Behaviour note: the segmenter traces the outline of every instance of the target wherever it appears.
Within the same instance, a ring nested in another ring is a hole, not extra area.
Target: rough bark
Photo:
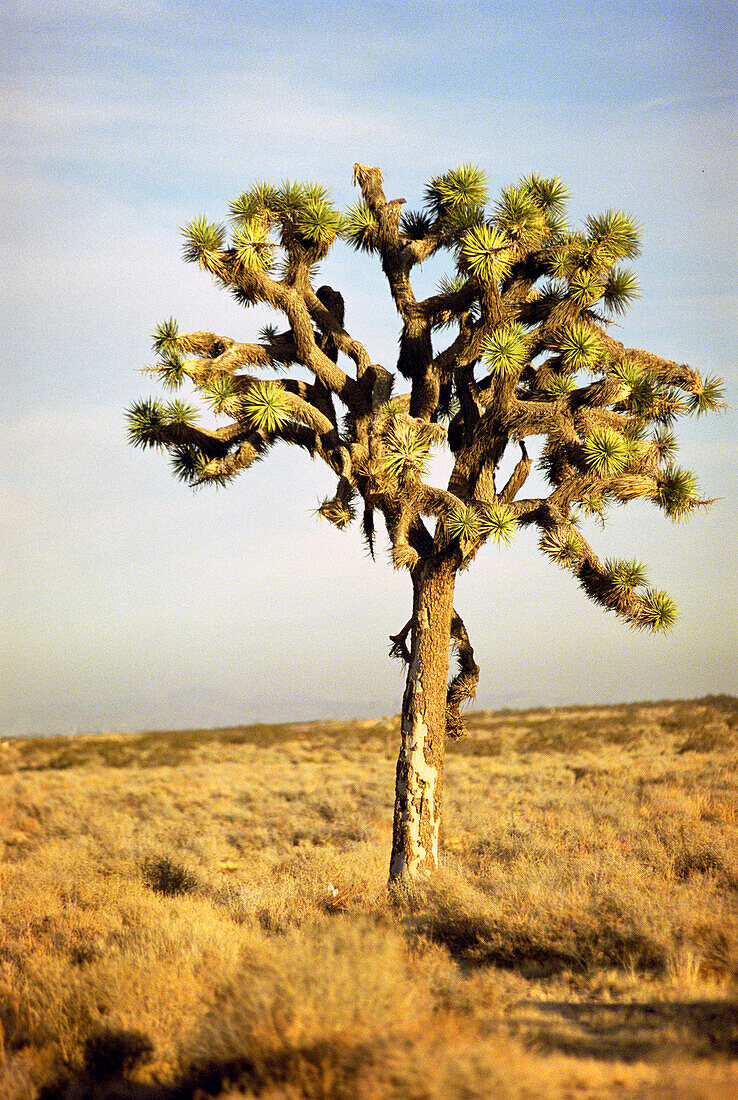
[[[392,856],[390,863],[390,882],[415,879],[433,873],[438,867],[441,818],[448,673],[455,573],[453,564],[447,560],[427,564],[415,577],[412,640],[402,712],[401,743],[397,766]]]

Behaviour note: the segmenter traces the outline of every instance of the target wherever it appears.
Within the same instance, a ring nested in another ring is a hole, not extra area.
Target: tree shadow
[[[658,1060],[677,1054],[694,1058],[738,1056],[738,1006],[735,1002],[702,1000],[696,1001],[631,1003],[591,1002],[586,1003],[522,1001],[515,1005],[508,1019],[510,1034],[542,1053],[560,1053],[575,1057],[609,1061],[635,1062],[641,1060]]]
[[[290,1095],[322,1096],[335,1095],[352,1095],[354,1083],[366,1068],[374,1063],[381,1053],[369,1045],[322,1042],[310,1046],[286,1049],[257,1060],[248,1058],[210,1061],[185,1070],[180,1078],[171,1085],[146,1084],[131,1080],[124,1069],[101,1077],[84,1069],[78,1072],[66,1071],[54,1082],[42,1090],[38,1100],[205,1100],[210,1097],[218,1097],[226,1090],[236,1089],[248,1095],[259,1095],[266,1090],[273,1096],[275,1089],[288,1089]]]

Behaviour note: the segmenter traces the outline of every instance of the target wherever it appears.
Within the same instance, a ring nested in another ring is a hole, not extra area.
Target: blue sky
[[[395,713],[403,690],[400,666],[387,659],[387,637],[407,619],[409,579],[367,559],[357,532],[339,533],[314,518],[315,504],[331,490],[331,478],[301,455],[279,450],[223,492],[193,494],[170,479],[166,461],[125,447],[123,408],[156,388],[138,370],[151,362],[150,332],[172,313],[183,330],[205,328],[251,339],[267,315],[242,312],[193,267],[182,264],[178,226],[200,212],[220,221],[231,198],[256,179],[310,178],[328,184],[341,206],[355,200],[350,173],[355,160],[382,166],[388,191],[418,204],[428,176],[468,160],[486,170],[493,191],[532,169],[567,180],[575,219],[616,206],[642,221],[641,297],[621,324],[619,339],[725,377],[735,406],[735,13],[733,4],[530,3],[315,3],[11,2],[0,16],[4,315],[1,493],[3,545],[0,730],[12,733],[118,729]],[[680,461],[697,469],[707,495],[720,498],[709,513],[677,526],[646,505],[619,509],[594,542],[603,555],[635,555],[650,562],[653,581],[675,595],[683,616],[669,638],[636,635],[598,610],[521,535],[511,551],[485,550],[459,584],[457,600],[482,666],[478,706],[575,703],[687,696],[734,689],[735,413],[682,424]],[[396,352],[396,322],[376,264],[339,246],[324,266],[323,277],[345,293],[348,328],[388,367]],[[431,288],[440,271],[430,264],[420,277]]]

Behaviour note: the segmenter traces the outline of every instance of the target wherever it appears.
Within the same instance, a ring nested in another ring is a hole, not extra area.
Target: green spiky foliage
[[[165,389],[178,389],[183,383],[185,376],[185,364],[183,358],[176,349],[165,351],[155,369]]]
[[[507,546],[511,544],[518,526],[518,517],[512,508],[497,499],[490,504],[485,505],[481,514],[482,532],[485,537],[491,538],[499,546],[503,545]]]
[[[640,226],[632,217],[619,211],[608,210],[604,215],[590,216],[585,221],[590,248],[590,263],[600,269],[627,258],[636,258],[640,249]]]
[[[206,380],[199,386],[199,390],[207,406],[217,415],[237,415],[240,408],[241,395],[238,383],[235,378],[229,375],[220,375],[216,374]]]
[[[635,431],[629,430],[625,432],[623,436],[625,443],[626,453],[625,470],[640,468],[642,461],[648,449],[648,445],[646,441],[641,438],[640,427]]]
[[[143,448],[161,446],[166,438],[166,417],[163,404],[156,399],[150,398],[132,404],[126,411],[128,441],[132,446]]]
[[[276,249],[276,243],[271,239],[269,225],[266,220],[256,217],[248,221],[243,221],[233,236],[232,245],[238,263],[247,271],[255,271],[268,272],[272,265]]]
[[[397,397],[390,399],[379,406],[376,416],[376,426],[381,430],[383,430],[400,415],[404,414],[407,410],[407,401]]]
[[[659,478],[657,497],[659,503],[669,517],[676,520],[682,519],[696,508],[706,503],[698,497],[699,489],[697,478],[693,472],[685,468],[669,464]]]
[[[168,402],[163,408],[163,417],[165,425],[184,427],[192,425],[199,420],[199,411],[197,407],[193,405],[178,399],[175,399]]]
[[[550,226],[552,219],[563,217],[565,213],[569,194],[566,186],[559,177],[546,178],[537,173],[533,173],[523,178],[520,182],[521,191],[530,195],[537,206],[545,214]]]
[[[378,228],[378,221],[375,213],[362,201],[352,205],[347,209],[344,219],[342,233],[345,240],[357,250],[371,253],[375,247]]]
[[[645,565],[636,559],[624,560],[611,560],[607,559],[604,564],[606,573],[610,575],[610,585],[613,595],[619,600],[627,599],[638,588],[645,587],[648,583],[648,577]]]
[[[259,381],[251,387],[241,401],[244,418],[255,428],[266,433],[273,433],[282,428],[291,416],[291,404],[289,396],[279,382],[271,381]]]
[[[195,486],[200,479],[208,463],[207,457],[194,447],[186,445],[170,447],[170,462],[174,476],[179,480],[190,486]]]
[[[624,470],[628,464],[629,454],[628,442],[625,437],[607,426],[595,430],[586,441],[584,451],[588,467],[598,476],[605,477],[617,474]]]
[[[467,271],[483,284],[499,281],[509,273],[512,262],[512,255],[510,242],[503,233],[490,224],[479,223],[466,230],[461,239],[459,264],[462,269]]]
[[[603,302],[612,314],[623,315],[634,299],[640,296],[640,285],[635,274],[631,269],[624,267],[611,269],[606,279],[602,296]]]
[[[512,322],[488,335],[483,345],[482,360],[492,376],[506,376],[520,371],[527,360],[529,345],[521,324],[517,322]]]
[[[463,504],[455,507],[447,519],[447,525],[450,535],[459,541],[462,547],[465,548],[473,543],[481,537],[483,532],[483,524],[482,517],[472,505]]]
[[[597,517],[601,524],[604,528],[607,509],[607,504],[602,490],[595,489],[583,492],[579,501],[583,515],[586,517]]]
[[[431,229],[433,222],[432,218],[429,213],[420,211],[407,211],[402,214],[400,222],[400,228],[403,234],[411,240],[418,241],[422,240],[427,236]]]
[[[296,219],[296,227],[299,233],[307,240],[314,244],[321,245],[327,245],[336,237],[342,227],[342,218],[339,212],[322,192],[308,190]]]
[[[159,355],[165,356],[177,353],[178,324],[174,318],[170,317],[168,320],[161,323],[156,327],[152,335],[153,349]]]
[[[558,564],[566,568],[578,565],[582,560],[584,552],[581,537],[575,530],[570,527],[564,531],[551,530],[546,532],[541,539],[540,546],[543,552]]]
[[[426,208],[435,218],[442,218],[459,209],[470,210],[484,206],[488,200],[487,180],[481,169],[470,164],[464,164],[448,172],[433,178],[426,187],[425,202]]]
[[[547,233],[548,225],[544,208],[540,199],[532,189],[524,182],[504,189],[495,210],[495,224],[521,249],[526,247],[539,245]]]
[[[278,206],[278,188],[271,184],[264,182],[257,182],[251,188],[232,200],[229,206],[229,211],[231,218],[237,226],[247,224],[254,218],[261,215],[271,216]]]
[[[311,182],[256,183],[231,201],[226,228],[199,216],[183,228],[185,260],[201,265],[241,306],[272,310],[279,324],[263,326],[255,343],[200,330],[182,333],[172,317],[152,333],[156,362],[148,370],[168,389],[191,387],[194,400],[145,398],[128,407],[128,441],[135,447],[167,450],[175,477],[191,487],[224,485],[284,444],[323,461],[337,481],[335,491],[315,511],[341,532],[359,519],[372,556],[378,543],[376,525],[384,521],[393,567],[408,571],[412,585],[412,618],[392,640],[392,651],[410,665],[404,700],[393,867],[410,867],[399,855],[405,825],[422,815],[425,841],[412,866],[427,871],[439,825],[426,819],[433,798],[412,801],[403,782],[417,761],[415,737],[424,739],[422,783],[442,772],[444,736],[464,733],[459,707],[473,697],[479,671],[465,626],[452,602],[455,579],[487,541],[508,548],[518,528],[534,528],[543,556],[571,574],[580,593],[636,628],[666,632],[677,620],[674,601],[650,583],[639,560],[601,559],[587,538],[593,519],[604,529],[611,509],[639,499],[677,521],[706,506],[693,473],[674,464],[676,420],[722,408],[721,380],[621,342],[623,314],[640,289],[629,263],[639,252],[639,226],[630,215],[614,210],[588,217],[580,228],[567,224],[567,189],[559,178],[528,174],[490,203],[483,171],[466,163],[431,178],[415,211],[402,198],[388,200],[380,169],[357,163],[352,176],[360,194],[342,215],[325,188]],[[317,282],[317,267],[340,240],[364,255],[384,274],[400,322],[397,363],[381,364],[358,339],[339,290]],[[421,264],[448,262],[435,292],[423,299],[415,277]],[[434,485],[435,449],[447,448],[448,480]],[[452,646],[460,667],[449,684],[442,675]],[[277,370],[289,374],[280,382],[262,377]]]
[[[596,274],[586,270],[578,273],[572,278],[569,288],[569,296],[571,301],[583,308],[592,305],[604,295],[605,287]]]
[[[565,366],[569,369],[575,371],[594,367],[602,351],[602,343],[597,333],[584,322],[578,321],[568,327],[562,337],[559,346]]]
[[[608,366],[608,375],[622,382],[631,389],[641,383],[646,376],[641,365],[626,357]]]
[[[657,461],[661,463],[669,463],[673,458],[678,448],[677,440],[673,432],[667,428],[661,428],[654,435],[651,440],[649,445]]]
[[[198,263],[202,266],[207,266],[207,259],[209,255],[219,252],[223,248],[226,237],[226,231],[224,226],[209,222],[203,214],[186,224],[181,231],[184,237],[183,256],[186,262]]]
[[[430,459],[430,443],[428,437],[417,429],[414,425],[396,417],[390,417],[390,421],[385,433],[385,452],[383,462],[384,469],[394,481],[403,486],[425,475]]]
[[[341,214],[333,204],[326,189],[318,184],[287,181],[277,190],[274,202],[274,213],[280,227],[280,240],[294,262],[296,250],[305,252],[311,264],[323,257],[342,228],[343,220]]]
[[[575,383],[573,379],[567,375],[553,372],[545,377],[545,388],[547,392],[554,396],[565,396],[571,394],[575,388]]]
[[[643,624],[654,631],[669,632],[674,626],[678,616],[678,610],[675,602],[665,591],[649,589],[644,596],[643,617]]]
[[[715,376],[707,376],[698,383],[697,387],[689,392],[688,405],[690,412],[695,413],[698,417],[712,411],[723,410],[726,406],[722,401],[725,390],[722,380]]]

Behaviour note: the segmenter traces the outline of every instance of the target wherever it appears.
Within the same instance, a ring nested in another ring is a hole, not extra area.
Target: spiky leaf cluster
[[[666,428],[661,428],[655,434],[649,443],[649,447],[657,461],[662,463],[671,461],[678,448],[676,438],[673,432]]]
[[[585,517],[596,516],[604,528],[607,505],[602,491],[596,489],[586,491],[582,494],[579,500],[582,513]]]
[[[637,363],[629,358],[625,357],[615,363],[609,364],[607,368],[607,374],[612,377],[623,383],[631,389],[639,384],[645,376],[643,368]]]
[[[163,385],[167,389],[176,389],[180,387],[185,377],[185,364],[177,349],[173,348],[164,352],[155,368]]]
[[[504,377],[520,371],[527,360],[529,344],[520,322],[511,322],[487,336],[483,344],[482,359],[492,376]]]
[[[248,422],[259,431],[269,434],[275,432],[289,420],[291,413],[291,404],[289,396],[280,383],[275,381],[261,381],[251,386],[241,400],[242,413]]]
[[[407,211],[402,214],[400,222],[400,230],[409,239],[415,241],[423,240],[427,236],[431,229],[433,224],[432,218],[429,213],[418,211]]]
[[[332,242],[341,229],[342,219],[340,212],[335,208],[326,195],[313,189],[306,191],[304,200],[300,208],[295,222],[296,228],[302,237],[314,245],[325,246]]]
[[[177,479],[189,485],[195,485],[199,480],[208,463],[207,457],[195,447],[187,445],[181,445],[170,448],[170,461],[173,473]]]
[[[409,421],[399,416],[391,416],[384,433],[385,449],[383,468],[398,485],[404,485],[417,479],[425,474],[430,460],[430,441],[427,434]]]
[[[496,500],[489,504],[485,505],[481,512],[482,532],[485,538],[491,538],[498,546],[503,544],[507,547],[511,543],[518,526],[518,520],[512,509],[501,501]]]
[[[555,562],[565,568],[575,567],[580,563],[583,551],[581,541],[575,530],[571,528],[562,530],[556,529],[544,532],[540,542],[540,548],[545,553]]]
[[[589,253],[589,263],[593,268],[602,270],[623,259],[636,257],[640,249],[640,227],[634,219],[625,213],[611,209],[602,215],[588,217],[585,222],[588,233]]]
[[[571,394],[575,388],[575,383],[573,379],[567,375],[554,372],[550,372],[545,378],[544,386],[547,392],[554,396],[565,396]]]
[[[463,550],[480,539],[483,533],[483,526],[482,517],[472,505],[463,503],[456,506],[446,519],[446,524],[450,535],[459,541]]]
[[[582,308],[590,306],[602,297],[605,291],[605,286],[595,273],[584,270],[574,275],[569,286],[569,299]]]
[[[690,392],[688,398],[688,406],[690,411],[699,417],[707,412],[720,410],[726,407],[722,401],[725,390],[722,380],[715,376],[705,376],[698,388]]]
[[[323,258],[342,227],[342,216],[332,202],[326,189],[318,184],[287,181],[276,190],[270,217],[278,226],[280,243],[288,252],[306,258],[313,263]]]
[[[317,509],[317,513],[338,529],[342,530],[352,522],[356,514],[355,509],[351,503],[335,497],[323,500]]]
[[[255,271],[268,272],[273,264],[276,247],[276,242],[271,238],[269,221],[262,217],[256,216],[247,221],[242,221],[233,236],[232,245],[238,263],[245,271]]]
[[[484,206],[488,199],[487,182],[485,175],[479,168],[470,164],[464,164],[444,174],[432,178],[426,189],[425,202],[427,210],[437,219],[443,219],[452,213],[461,210],[470,211]]]
[[[694,473],[688,469],[670,464],[659,478],[657,497],[658,502],[669,517],[675,520],[679,520],[704,503],[698,497],[699,489],[698,482]]]
[[[257,182],[250,189],[231,201],[229,211],[232,219],[238,227],[248,224],[255,218],[260,216],[269,218],[278,208],[279,201],[278,197],[279,191],[274,185],[264,182]]]
[[[207,404],[216,415],[226,414],[232,416],[237,415],[241,406],[241,396],[238,384],[234,377],[224,374],[220,374],[211,377],[199,386],[199,390]]]
[[[205,216],[201,215],[185,225],[181,231],[185,241],[183,248],[183,257],[186,262],[195,262],[202,266],[208,266],[206,261],[209,255],[219,252],[224,246],[226,238],[225,226],[209,222]]]
[[[167,424],[163,405],[159,400],[148,398],[133,404],[126,410],[128,442],[135,447],[147,448],[161,445],[163,430]]]
[[[629,460],[629,451],[628,442],[625,437],[611,428],[604,426],[594,430],[585,443],[584,451],[587,464],[592,471],[598,476],[604,478],[619,474],[626,468]]]
[[[660,590],[648,589],[643,598],[642,624],[655,631],[667,632],[672,629],[678,619],[678,611],[676,603],[666,592]]]
[[[622,602],[632,595],[635,590],[648,584],[648,578],[645,566],[636,559],[624,560],[625,559],[611,560],[607,559],[604,564],[605,572],[609,574],[611,593],[618,602]]]
[[[504,189],[500,199],[495,208],[494,219],[496,225],[512,241],[520,248],[538,246],[547,234],[549,227],[542,205],[536,193],[529,188],[525,182]]]
[[[360,201],[350,206],[345,213],[342,230],[342,237],[357,250],[371,253],[376,246],[376,239],[379,226],[377,218],[373,211],[364,202]]]
[[[550,225],[553,218],[561,217],[565,213],[568,196],[568,190],[559,177],[544,177],[539,174],[534,173],[520,180],[520,188],[531,197],[546,216]]]
[[[464,232],[461,240],[459,258],[459,267],[473,275],[480,283],[491,283],[502,279],[509,273],[513,258],[510,246],[510,242],[500,230],[485,222],[480,222]]]
[[[166,426],[187,426],[195,423],[199,418],[199,413],[196,407],[183,401],[178,399],[174,399],[166,404],[163,408],[163,421]]]
[[[152,335],[152,342],[153,349],[157,354],[165,356],[177,353],[178,349],[177,341],[178,335],[178,325],[176,320],[172,316],[167,320],[157,325]]]
[[[640,295],[640,285],[635,273],[630,268],[621,267],[610,270],[605,283],[602,298],[605,305],[612,314],[623,315],[634,299]]]
[[[559,345],[564,364],[570,370],[575,371],[594,367],[602,351],[601,342],[596,332],[584,322],[578,320],[568,327],[562,337]]]

